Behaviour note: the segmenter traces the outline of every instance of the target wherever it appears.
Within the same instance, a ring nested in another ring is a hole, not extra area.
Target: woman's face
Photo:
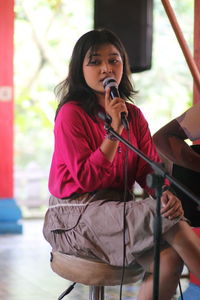
[[[83,62],[83,74],[86,82],[89,87],[98,93],[104,93],[105,91],[103,85],[103,80],[108,77],[114,78],[119,85],[122,77],[123,71],[123,62],[120,53],[114,45],[110,44],[105,44],[100,46],[93,52],[90,50],[87,52]]]

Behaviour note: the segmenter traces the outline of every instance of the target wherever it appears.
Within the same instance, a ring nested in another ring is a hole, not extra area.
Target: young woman
[[[123,262],[123,217],[125,204],[125,265],[135,264],[135,275],[141,272],[141,278],[147,273],[137,299],[147,300],[152,298],[153,248],[154,244],[153,235],[153,224],[156,207],[156,202],[153,196],[153,192],[146,186],[146,176],[153,171],[148,164],[131,151],[127,151],[124,145],[105,132],[104,123],[99,116],[99,112],[106,112],[112,119],[112,127],[120,135],[125,138],[129,138],[130,143],[139,149],[151,159],[158,162],[159,158],[152,142],[147,122],[139,108],[129,102],[135,93],[129,78],[130,74],[126,52],[119,39],[111,32],[107,30],[92,30],[81,37],[77,42],[73,51],[67,78],[57,88],[57,93],[60,98],[55,120],[55,145],[49,178],[50,201],[44,224],[44,235],[54,250],[79,256],[98,259],[112,265],[121,266]],[[200,243],[183,217],[183,211],[180,201],[167,189],[162,195],[162,242],[160,256],[160,299],[170,299],[175,292],[182,269],[183,261],[197,274],[200,269]],[[118,85],[120,96],[111,100],[109,88],[104,91],[103,82],[108,77],[114,78]],[[132,190],[135,180],[149,193],[149,197],[139,202],[134,201]],[[129,124],[129,133],[124,128],[121,121],[121,112],[126,114]]]

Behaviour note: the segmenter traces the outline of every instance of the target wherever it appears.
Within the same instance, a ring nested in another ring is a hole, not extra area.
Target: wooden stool
[[[104,300],[104,286],[113,286],[121,284],[122,268],[120,267],[111,266],[105,263],[95,260],[82,258],[62,253],[57,251],[51,253],[51,266],[52,270],[60,276],[70,281],[90,286],[89,295],[89,300]],[[130,266],[125,268],[124,274],[124,278],[123,283],[128,284],[132,283],[141,279],[141,270],[142,270],[140,265],[134,265],[134,268]]]

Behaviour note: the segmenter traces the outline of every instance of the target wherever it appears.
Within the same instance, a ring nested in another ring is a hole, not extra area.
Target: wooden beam
[[[174,12],[172,8],[169,0],[162,0],[162,2],[167,14],[175,33],[186,60],[188,64],[188,66],[192,74],[193,78],[195,82],[195,85],[199,92],[200,94],[200,73],[195,61],[186,42],[183,34],[179,25],[176,17]],[[198,3],[198,8],[199,6],[199,0],[194,1],[197,2],[196,5],[196,7]],[[196,14],[196,21],[199,17],[198,14],[197,16]],[[199,29],[198,27],[198,31],[200,32]],[[195,27],[197,27],[196,25],[195,23]],[[198,20],[199,23],[198,24],[200,23]]]
[[[200,0],[195,0],[194,9],[194,59],[197,66],[198,70],[200,70]],[[193,100],[194,104],[200,101],[200,92],[196,83],[195,81],[194,83]]]

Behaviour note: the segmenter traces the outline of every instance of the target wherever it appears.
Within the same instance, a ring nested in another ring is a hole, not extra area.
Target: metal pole
[[[104,300],[104,286],[90,286],[89,289],[89,300]]]

